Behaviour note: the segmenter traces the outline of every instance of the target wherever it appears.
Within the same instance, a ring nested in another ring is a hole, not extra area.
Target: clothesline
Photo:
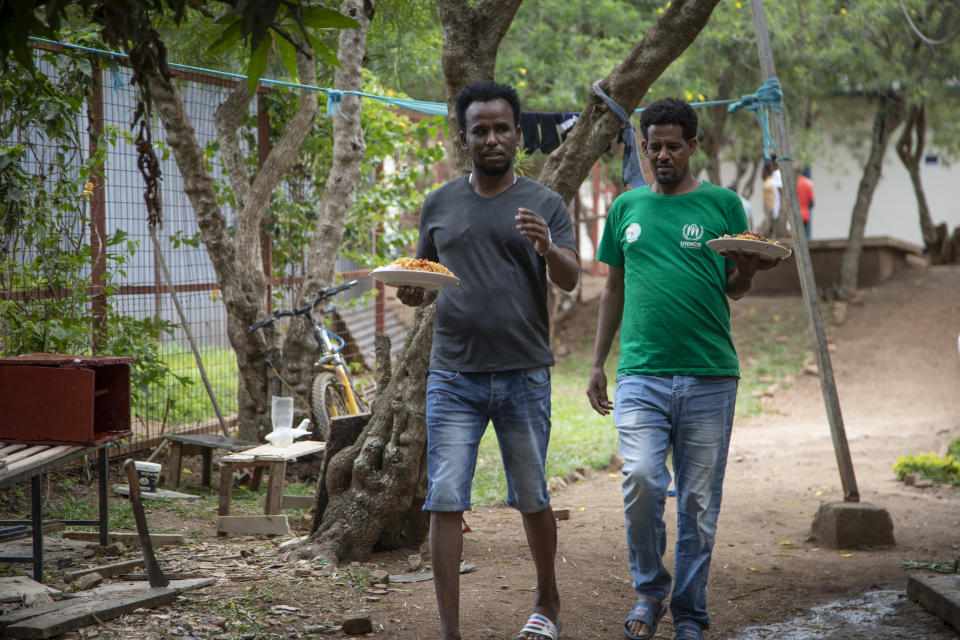
[[[779,112],[781,107],[782,93],[777,78],[770,78],[753,94],[749,94],[737,99],[694,102],[689,103],[692,107],[699,108],[718,105],[730,105],[727,111],[747,110],[756,112],[763,134],[763,152],[768,159],[775,151],[769,127],[768,113],[770,109]],[[523,112],[521,119],[525,147],[529,152],[539,148],[547,154],[558,146],[557,134],[564,139],[580,113],[557,113]],[[265,78],[259,78],[258,83],[324,92],[327,96],[326,116],[330,117],[339,112],[339,105],[345,95],[356,95],[360,97],[382,101],[408,110],[435,116],[447,116],[448,109],[445,103],[384,96],[349,90],[344,91]],[[625,134],[634,137],[626,111],[618,107],[618,115],[625,123],[620,135],[626,143],[623,170],[625,183],[634,182],[637,187],[644,183],[636,147],[624,138]],[[129,59],[128,55],[120,53],[30,36],[32,41],[119,59]],[[247,81],[247,76],[239,74],[174,63],[168,63],[171,68]],[[118,90],[122,85],[122,80],[116,71],[112,71],[114,88]],[[600,96],[609,104],[615,104],[605,96]],[[633,113],[640,113],[644,109],[638,107]]]
[[[324,92],[328,95],[327,115],[331,116],[338,111],[337,106],[344,95],[354,95],[386,102],[413,111],[430,115],[448,115],[447,103],[384,96],[349,90],[345,91],[266,78],[260,78],[258,82],[268,85],[280,86]],[[33,41],[96,54],[116,59],[128,59],[128,55],[121,53],[36,37],[29,37]],[[167,63],[170,68],[213,75],[238,80],[247,80],[247,76],[235,73],[175,63]],[[735,103],[738,99],[712,101],[690,102],[691,106],[696,108]],[[122,85],[118,75],[114,76],[114,86]],[[643,109],[638,107],[633,113],[640,113]]]

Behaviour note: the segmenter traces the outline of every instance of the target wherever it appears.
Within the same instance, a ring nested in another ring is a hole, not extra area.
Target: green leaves
[[[313,31],[329,29],[355,28],[360,26],[355,20],[336,11],[318,6],[303,6],[299,4],[282,3],[278,0],[269,0],[258,2],[238,2],[234,8],[223,13],[217,19],[217,23],[225,25],[221,34],[206,50],[206,55],[221,55],[249,39],[251,51],[247,69],[248,89],[252,94],[259,79],[267,69],[272,53],[278,54],[289,78],[297,79],[297,45],[293,42],[298,36],[305,37],[315,54],[330,66],[339,67],[339,62],[336,56]]]

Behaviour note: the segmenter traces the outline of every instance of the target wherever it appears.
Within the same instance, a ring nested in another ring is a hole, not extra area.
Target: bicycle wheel
[[[316,429],[315,433],[317,438],[324,441],[328,439],[329,434],[330,418],[349,414],[344,390],[333,372],[320,372],[315,378],[312,387],[311,402],[315,419]]]

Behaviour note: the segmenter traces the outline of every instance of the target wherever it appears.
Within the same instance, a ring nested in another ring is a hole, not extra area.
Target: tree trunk
[[[456,166],[459,172],[467,174],[472,168],[469,156],[459,143],[460,125],[457,121],[454,101],[457,94],[465,87],[473,82],[493,80],[499,43],[509,28],[522,0],[480,0],[474,7],[466,0],[437,0],[438,13],[442,24],[442,66],[446,83],[451,143],[456,155]]]
[[[728,113],[725,105],[716,105],[707,108],[709,120],[701,118],[701,137],[699,146],[707,158],[706,172],[708,181],[717,186],[727,186],[722,182],[720,153],[725,145],[724,129]],[[736,67],[732,65],[726,68],[720,76],[717,87],[717,95],[711,99],[718,100],[725,100],[730,98],[733,90],[733,82],[736,71]]]
[[[651,85],[674,59],[678,57],[695,38],[707,22],[719,0],[674,0],[659,20],[630,51],[624,60],[606,77],[600,81],[601,88],[629,114],[635,110]],[[557,150],[550,154],[538,180],[558,192],[568,203],[589,173],[590,169],[616,135],[623,123],[599,98],[591,94],[576,123],[565,140]]]
[[[428,529],[428,519],[422,509],[426,494],[426,375],[432,343],[435,303],[418,309],[393,373],[385,387],[379,391],[369,421],[353,445],[344,448],[329,461],[326,472],[327,501],[320,523],[309,538],[292,552],[292,558],[324,558],[335,566],[345,561],[362,560],[375,550],[420,545]]]
[[[844,299],[849,299],[855,296],[857,289],[858,271],[866,223],[873,194],[881,176],[883,158],[890,139],[894,131],[904,118],[904,106],[901,98],[892,90],[879,98],[874,121],[870,152],[864,169],[851,219],[850,231],[847,244],[843,253],[839,296]]]
[[[246,93],[246,82],[238,87],[218,110],[216,122],[227,170],[236,198],[236,236],[231,239],[225,216],[218,203],[212,178],[207,172],[202,148],[197,140],[181,96],[164,64],[140,65],[134,72],[147,78],[153,103],[165,128],[165,141],[172,149],[208,253],[215,271],[227,312],[227,334],[236,355],[239,373],[238,398],[239,438],[254,441],[270,427],[265,354],[271,346],[279,344],[277,329],[269,326],[265,332],[248,333],[247,328],[266,314],[266,279],[260,258],[260,223],[269,204],[270,194],[294,159],[315,118],[317,103],[316,92],[301,90],[298,110],[278,142],[271,150],[251,184],[246,177],[236,131],[251,99]],[[316,84],[316,66],[307,43],[302,43],[297,57],[301,83]],[[130,54],[131,38],[119,38]]]
[[[925,247],[933,264],[938,264],[943,260],[940,251],[940,243],[936,227],[932,220],[929,207],[922,184],[920,172],[920,164],[922,160],[925,144],[925,108],[922,102],[910,106],[903,131],[896,145],[896,150],[901,161],[909,174],[917,200],[921,231]]]
[[[323,287],[331,284],[348,212],[352,204],[366,148],[361,123],[361,99],[358,95],[346,94],[340,104],[341,115],[333,114],[333,162],[324,187],[321,208],[308,252],[303,284],[297,292],[297,307],[309,303]],[[339,11],[357,21],[362,26],[354,29],[343,29],[339,35],[338,58],[341,64],[334,75],[334,88],[343,91],[362,91],[362,65],[368,28],[374,14],[374,0],[344,0]],[[317,347],[312,335],[312,330],[304,321],[290,324],[283,348],[284,381],[292,387],[301,398],[309,399],[314,373],[313,364],[317,356]],[[295,401],[296,420],[311,417],[309,407]]]

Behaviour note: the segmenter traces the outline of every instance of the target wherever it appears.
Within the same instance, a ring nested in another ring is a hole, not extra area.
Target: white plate
[[[428,290],[439,290],[451,285],[459,284],[460,280],[454,276],[441,273],[415,270],[401,270],[389,266],[379,267],[371,271],[371,276],[389,286],[406,286],[421,287]]]
[[[718,238],[707,241],[706,243],[709,248],[718,253],[725,251],[742,251],[747,254],[755,254],[767,259],[772,260],[786,258],[792,253],[790,249],[786,247],[768,242],[739,238]]]

